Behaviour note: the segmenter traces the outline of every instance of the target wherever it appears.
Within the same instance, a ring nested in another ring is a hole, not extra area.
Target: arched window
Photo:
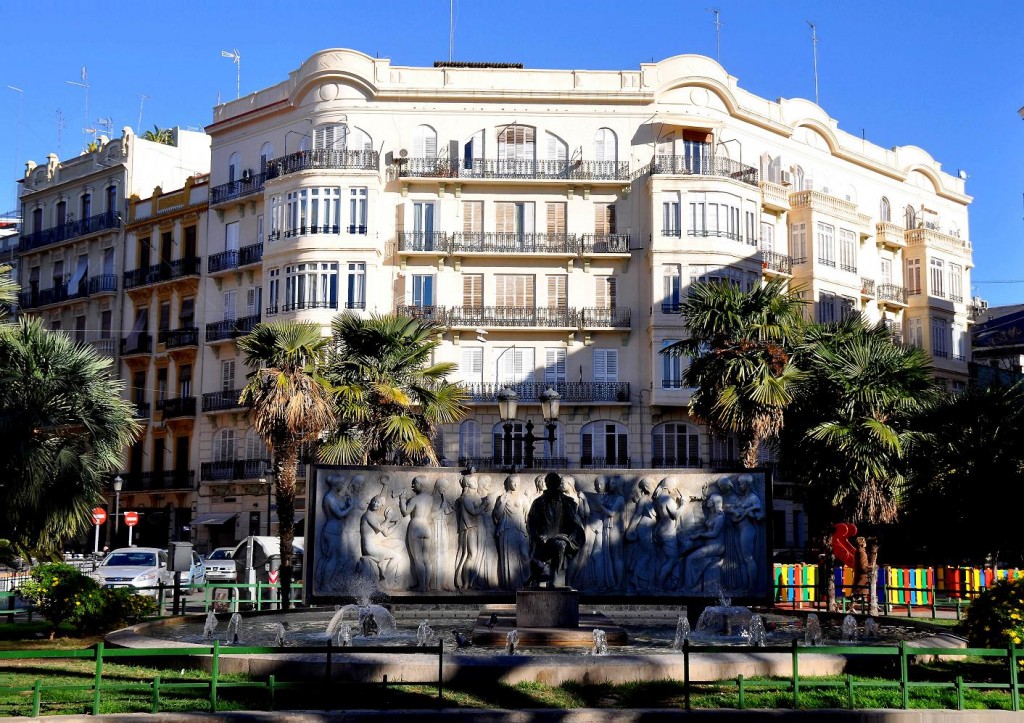
[[[597,131],[594,140],[594,157],[595,161],[613,163],[617,162],[617,138],[615,133],[609,128],[602,128]]]
[[[236,431],[232,428],[219,429],[214,438],[213,451],[213,462],[220,463],[233,462],[235,459],[235,449]]]
[[[369,134],[365,131],[359,128],[354,127],[350,129],[350,134],[348,140],[348,150],[360,152],[371,152],[373,149],[373,143]]]
[[[563,139],[552,133],[546,132],[546,145],[547,159],[555,161],[566,161],[568,158],[568,145]]]
[[[800,166],[795,166],[793,170],[794,182],[796,191],[801,191],[805,190],[806,179],[804,169]]]
[[[891,209],[889,200],[885,197],[882,197],[880,201],[880,221],[888,223],[891,222]]]
[[[581,467],[629,467],[628,444],[628,430],[623,424],[609,420],[601,420],[585,424],[581,431]]]
[[[525,464],[525,447],[523,439],[525,432],[525,421],[516,421],[512,423],[511,433],[510,448],[506,448],[504,423],[499,422],[492,427],[492,455],[495,465],[502,466],[521,465]]]
[[[468,464],[465,460],[476,459],[480,459],[480,429],[479,424],[476,420],[468,419],[461,423],[459,429],[459,464],[462,465]]]
[[[266,460],[269,464],[270,456],[267,446],[261,437],[256,433],[255,429],[249,429],[246,434],[245,447],[245,458],[249,460]]]
[[[435,129],[427,125],[420,125],[415,129],[413,143],[413,158],[420,158],[433,159],[437,157],[437,134]]]
[[[532,161],[535,157],[535,128],[514,124],[498,128],[498,159],[503,161],[520,160]]]
[[[260,152],[260,172],[264,173],[270,160],[273,158],[273,145],[269,142],[265,142],[262,146]]]
[[[235,181],[240,175],[240,158],[238,152],[233,152],[230,156],[228,162],[228,183]]]
[[[652,458],[651,463],[653,467],[700,467],[699,436],[696,427],[680,422],[667,422],[655,426],[652,431]]]
[[[916,212],[912,205],[907,205],[905,212],[905,228],[909,230],[917,227]]]
[[[345,151],[348,146],[348,127],[344,124],[323,124],[313,129],[313,150]]]
[[[712,437],[711,444],[710,467],[728,468],[734,466],[738,459],[737,452],[738,452],[736,440],[733,436],[726,437]]]

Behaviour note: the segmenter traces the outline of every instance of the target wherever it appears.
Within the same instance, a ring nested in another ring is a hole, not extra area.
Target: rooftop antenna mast
[[[716,8],[706,10],[709,12],[714,14],[714,24],[716,31],[716,59],[720,64],[720,33],[722,25],[720,18],[720,10]]]
[[[236,64],[236,99],[240,97],[240,65],[241,57],[237,48],[231,51],[221,50],[221,56],[223,57],[232,59],[232,62]]]
[[[814,83],[815,103],[819,105],[818,78],[817,48],[818,40],[816,36],[816,26],[809,21],[806,21],[812,32],[813,65],[814,71]]]
[[[81,71],[81,82],[71,81],[66,81],[66,83],[72,85],[84,88],[84,116],[85,124],[83,128],[83,133],[87,136],[92,132],[94,140],[96,131],[94,128],[90,128],[88,119],[89,115],[88,107],[89,89],[87,69],[83,64]]]
[[[18,124],[16,134],[16,172],[15,177],[20,177],[21,149],[20,145],[21,141],[23,110],[23,104],[24,94],[22,89],[8,84],[7,88],[20,94],[19,95]]]
[[[57,119],[57,156],[59,160],[61,156],[62,138],[63,129],[67,126],[62,110],[59,107],[56,111]]]
[[[105,131],[108,138],[112,137],[113,133],[113,119],[110,117],[103,117],[96,120],[95,125],[100,129]]]
[[[143,112],[145,100],[150,99],[150,97],[140,92],[140,104],[139,115],[136,133],[141,134],[142,133],[141,129]]]
[[[454,40],[455,33],[454,22],[454,0],[450,0],[449,27],[449,62],[453,62]]]

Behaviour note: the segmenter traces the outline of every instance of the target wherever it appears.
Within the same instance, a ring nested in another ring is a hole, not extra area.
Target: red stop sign
[[[135,526],[138,522],[138,513],[133,511],[125,511],[124,514],[124,520],[126,525],[130,527]]]
[[[97,507],[92,510],[92,519],[95,525],[99,525],[104,524],[107,518],[107,514],[105,510],[101,507]]]

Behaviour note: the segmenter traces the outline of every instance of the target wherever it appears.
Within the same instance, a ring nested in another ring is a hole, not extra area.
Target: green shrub
[[[29,580],[22,584],[19,590],[21,596],[32,603],[36,608],[52,625],[51,638],[55,637],[58,627],[63,623],[68,623],[78,630],[82,629],[86,621],[101,613],[104,598],[101,588],[93,579],[83,574],[75,567],[64,563],[44,563],[32,569]]]
[[[157,614],[156,601],[152,598],[135,593],[132,588],[101,589],[103,600],[101,608],[97,617],[88,621],[88,628],[97,632],[104,632],[140,623],[147,617]]]
[[[993,648],[1008,647],[1011,642],[1019,647],[1024,639],[1024,578],[1011,581],[1005,580],[1001,581],[983,591],[969,606],[963,621],[955,629],[967,638],[971,646]]]

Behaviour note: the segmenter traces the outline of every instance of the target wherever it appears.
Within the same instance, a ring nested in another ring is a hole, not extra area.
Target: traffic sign
[[[279,571],[268,571],[268,577],[269,583],[274,584],[278,583],[279,577]]]
[[[124,518],[125,524],[129,527],[135,526],[138,522],[138,513],[133,511],[124,511]]]
[[[107,513],[103,508],[99,507],[95,507],[92,511],[92,520],[95,525],[99,525],[104,524],[107,518]]]

